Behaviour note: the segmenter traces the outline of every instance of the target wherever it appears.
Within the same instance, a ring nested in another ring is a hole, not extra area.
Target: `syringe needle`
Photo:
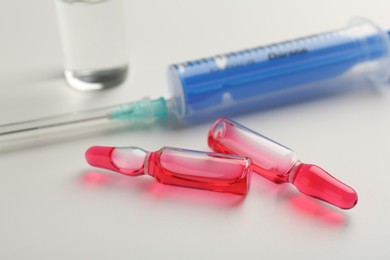
[[[35,122],[38,124],[44,119],[38,119],[31,121],[32,120],[15,123],[10,124],[0,125],[0,131],[4,128],[13,128],[16,130],[2,131],[0,133],[0,138],[3,136],[21,133],[52,128],[69,125],[75,125],[81,123],[99,120],[102,119],[107,119],[107,116],[100,116],[96,117],[85,118],[77,120],[64,121],[56,123],[40,125],[36,126],[28,127],[22,127]],[[62,117],[60,114],[57,118],[57,119],[61,119]]]
[[[163,98],[152,100],[145,98],[142,100],[125,104],[101,108],[87,110],[64,114],[45,117],[24,121],[0,125],[0,141],[12,140],[22,136],[28,136],[40,132],[38,133],[49,131],[56,129],[62,129],[68,127],[76,127],[89,126],[92,124],[109,123],[112,121],[125,121],[130,123],[144,123],[149,124],[158,119],[166,119],[168,115],[168,110],[165,99]]]

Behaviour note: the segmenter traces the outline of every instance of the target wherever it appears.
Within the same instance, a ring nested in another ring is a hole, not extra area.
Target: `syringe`
[[[194,122],[251,110],[288,103],[292,101],[342,90],[364,84],[369,80],[377,86],[388,82],[390,71],[390,48],[389,35],[368,20],[358,20],[341,29],[257,48],[250,49],[173,65],[169,66],[169,77],[172,95],[169,99],[161,98],[153,100],[147,99],[127,104],[97,109],[9,124],[0,126],[0,139],[6,139],[20,133],[30,134],[39,130],[52,129],[65,126],[74,126],[88,122],[101,122],[119,121],[151,123],[157,119],[167,120],[169,115],[183,122]]]

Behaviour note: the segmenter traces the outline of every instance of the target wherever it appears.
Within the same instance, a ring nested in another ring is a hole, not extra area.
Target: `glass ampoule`
[[[270,180],[276,183],[291,183],[300,191],[305,194],[322,200],[343,209],[349,209],[355,206],[358,198],[355,190],[335,178],[321,168],[315,165],[302,163],[297,158],[295,152],[288,148],[227,118],[219,118],[212,126],[209,132],[208,139],[208,143],[211,149],[216,152],[245,156],[252,159],[252,163],[253,171]]]
[[[156,152],[149,152],[137,147],[121,147],[123,148],[111,147],[93,146],[86,151],[86,159],[89,164],[96,167],[112,170],[129,176],[148,175],[155,178],[159,183],[221,192],[226,192],[244,195],[248,192],[250,183],[251,169],[251,160],[245,157],[209,152],[202,152],[169,147],[164,147]]]

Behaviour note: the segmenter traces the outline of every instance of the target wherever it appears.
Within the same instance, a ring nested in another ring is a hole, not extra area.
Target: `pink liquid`
[[[251,171],[250,166],[250,160],[239,157],[213,153],[203,153],[166,147],[156,152],[150,154],[148,169],[149,174],[155,177],[158,182],[165,184],[217,191],[220,192],[226,192],[238,194],[246,194],[249,189]]]
[[[282,183],[287,182],[288,178],[288,174],[281,174],[278,170],[270,169],[269,170],[265,169],[257,164],[252,164],[253,171],[262,176],[276,183]],[[219,153],[231,154],[235,155],[239,155],[239,154],[228,149],[223,145],[219,143],[214,141],[214,139],[209,139],[209,146],[212,147],[212,150]]]
[[[216,152],[250,157],[252,160],[252,165],[253,171],[270,180],[277,183],[283,183],[288,181],[288,174],[296,162],[295,153],[289,149],[264,137],[228,120],[229,119],[221,119],[216,121],[211,128],[208,135],[208,144],[211,149]]]

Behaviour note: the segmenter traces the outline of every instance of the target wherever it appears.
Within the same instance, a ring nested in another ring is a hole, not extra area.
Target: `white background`
[[[390,185],[389,169],[390,141],[390,89],[372,91],[368,88],[343,95],[235,117],[237,121],[295,150],[302,161],[319,165],[356,189],[359,195],[359,203],[353,210],[343,211],[300,194],[290,184],[276,185],[258,176],[253,176],[251,192],[245,197],[159,185],[147,176],[132,178],[88,167],[84,159],[84,151],[91,145],[140,146],[148,150],[156,150],[165,145],[207,151],[206,136],[210,122],[176,130],[159,127],[138,131],[127,131],[90,135],[47,142],[34,141],[21,147],[2,149],[0,155],[0,259],[388,259],[390,255]],[[390,4],[386,1],[352,1],[212,0],[141,0],[126,1],[127,29],[129,34],[131,73],[125,84],[113,90],[91,94],[78,92],[69,88],[62,78],[62,57],[54,2],[49,0],[31,1],[2,0],[0,6],[0,123],[131,101],[146,96],[156,97],[169,94],[165,71],[169,64],[302,36],[341,27],[356,15],[368,17],[384,28],[390,27]]]

